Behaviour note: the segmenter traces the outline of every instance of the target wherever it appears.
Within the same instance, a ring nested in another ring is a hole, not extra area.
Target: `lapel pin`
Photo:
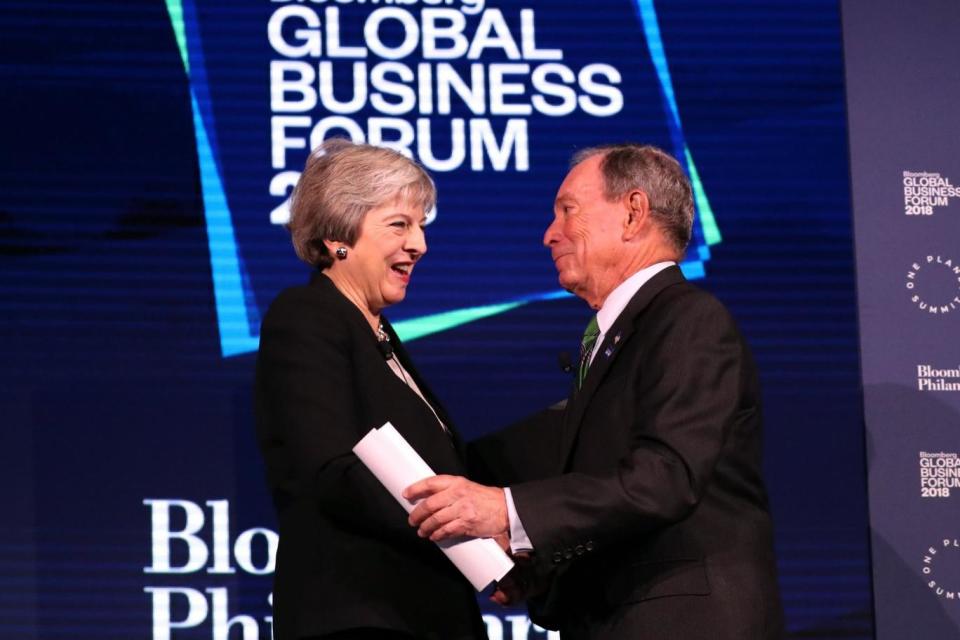
[[[604,357],[610,357],[614,351],[615,347],[619,342],[622,334],[619,332],[613,337],[613,344],[608,346],[604,351]]]

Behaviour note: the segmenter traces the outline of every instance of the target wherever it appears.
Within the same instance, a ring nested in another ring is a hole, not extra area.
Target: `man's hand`
[[[490,600],[504,607],[518,604],[524,600],[526,592],[525,585],[512,572],[497,583],[496,588],[490,596]]]
[[[464,536],[490,538],[508,534],[509,526],[504,492],[501,488],[484,486],[458,476],[438,475],[418,482],[406,488],[403,493],[404,498],[411,501],[422,500],[409,515],[409,523],[418,529],[418,535],[435,541]]]
[[[549,576],[539,574],[529,552],[520,552],[511,555],[516,565],[502,580],[498,581],[496,588],[490,596],[490,600],[502,606],[508,606],[515,605],[531,597],[545,592],[549,585]]]

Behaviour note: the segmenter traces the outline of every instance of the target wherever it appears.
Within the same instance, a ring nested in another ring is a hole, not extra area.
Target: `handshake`
[[[513,559],[515,566],[506,576],[497,582],[496,589],[489,599],[503,606],[515,604],[545,591],[549,583],[545,576],[536,572],[536,565],[529,551],[512,552],[510,544],[510,525],[504,488],[481,485],[459,476],[436,475],[417,482],[404,489],[401,496],[412,502],[420,501],[409,515],[409,524],[416,528],[419,536],[437,542],[461,537],[492,538]]]

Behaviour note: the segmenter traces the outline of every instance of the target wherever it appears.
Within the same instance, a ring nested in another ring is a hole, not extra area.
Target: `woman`
[[[424,236],[425,214],[435,204],[435,186],[421,167],[394,151],[336,140],[326,142],[309,160],[293,195],[289,228],[298,257],[318,268],[309,285],[283,291],[272,304],[263,322],[257,367],[256,404],[258,436],[279,521],[280,539],[273,596],[275,637],[279,640],[299,638],[376,639],[408,638],[450,640],[486,638],[473,589],[433,543],[418,537],[405,512],[350,451],[369,430],[390,421],[437,473],[463,474],[461,442],[445,412],[416,371],[382,312],[385,308],[403,300],[414,268],[427,249]]]

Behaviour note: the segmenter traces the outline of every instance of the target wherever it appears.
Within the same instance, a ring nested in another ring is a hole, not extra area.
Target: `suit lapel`
[[[584,414],[592,398],[615,360],[636,329],[635,320],[660,291],[671,285],[686,281],[679,267],[671,266],[656,274],[638,290],[607,332],[595,354],[583,384],[578,392],[575,388],[568,401],[562,423],[561,446],[560,456],[562,471],[566,468],[580,429]]]
[[[454,448],[459,456],[461,463],[465,458],[466,450],[463,442],[444,407],[434,395],[431,389],[420,376],[418,371],[412,364],[410,357],[399,338],[386,318],[381,316],[384,329],[388,335],[395,354],[407,372],[413,379],[424,396],[425,400],[434,410],[437,416],[447,428]]]

